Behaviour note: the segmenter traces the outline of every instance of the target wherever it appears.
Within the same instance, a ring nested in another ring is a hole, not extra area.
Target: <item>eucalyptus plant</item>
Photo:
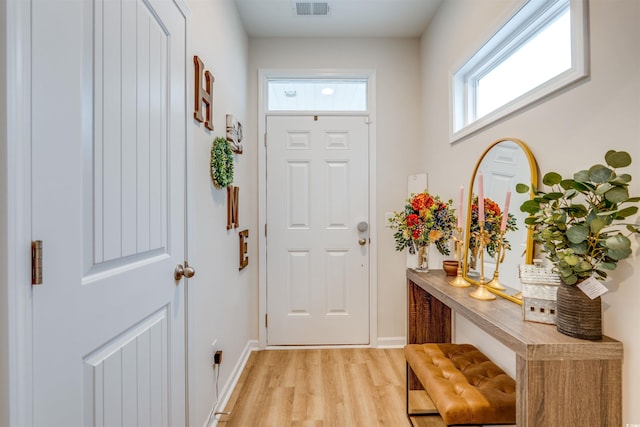
[[[616,269],[618,261],[630,256],[632,252],[630,236],[640,233],[640,227],[625,220],[638,212],[637,203],[640,197],[630,197],[628,187],[632,179],[631,175],[618,173],[618,169],[628,167],[633,162],[628,152],[611,150],[605,154],[606,165],[596,164],[587,169],[576,172],[572,178],[563,178],[559,173],[551,172],[544,175],[543,184],[551,188],[547,193],[534,186],[531,190],[534,197],[524,202],[519,209],[529,214],[525,222],[532,231],[534,240],[539,243],[564,283],[573,285],[591,276],[604,280],[607,276],[607,272]],[[531,191],[528,185],[518,184],[515,189],[521,194]]]

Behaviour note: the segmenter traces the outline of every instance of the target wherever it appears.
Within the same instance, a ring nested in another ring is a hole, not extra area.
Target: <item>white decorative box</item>
[[[523,301],[523,314],[524,320],[550,324],[556,324],[556,297],[557,289],[560,284],[560,280],[559,275],[553,272],[551,268],[547,268],[535,265],[521,264],[519,267],[519,271]]]

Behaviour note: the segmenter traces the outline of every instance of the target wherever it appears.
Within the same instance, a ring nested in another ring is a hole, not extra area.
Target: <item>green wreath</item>
[[[214,141],[211,151],[211,165],[210,169],[211,177],[215,186],[218,188],[225,188],[233,182],[234,167],[233,162],[233,153],[226,139],[217,136]]]

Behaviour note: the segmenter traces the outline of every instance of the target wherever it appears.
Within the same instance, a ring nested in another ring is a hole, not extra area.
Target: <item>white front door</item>
[[[484,177],[484,196],[491,199],[503,209],[507,191],[513,192],[509,210],[517,219],[518,224],[523,225],[527,214],[519,210],[519,206],[530,196],[526,194],[518,194],[515,190],[516,183],[526,183],[530,181],[530,173],[529,162],[523,149],[513,141],[506,140],[501,142],[490,150],[482,161],[480,168]],[[506,251],[505,259],[499,268],[499,275],[502,284],[514,288],[519,288],[519,265],[523,259],[523,254],[526,250],[527,234],[527,228],[521,226],[518,230],[506,233],[505,238],[511,243],[511,250]],[[486,279],[491,280],[496,267],[496,260],[485,255],[485,271]]]
[[[185,16],[172,0],[32,1],[32,237],[43,242],[43,285],[33,287],[33,426],[56,427],[136,425],[157,427],[185,425],[185,279],[174,281],[174,267],[185,260],[185,184],[186,76]]]
[[[367,344],[369,340],[369,240],[368,220],[369,204],[368,153],[369,133],[368,117],[288,116],[268,116],[267,121],[267,311],[268,318],[267,345]]]

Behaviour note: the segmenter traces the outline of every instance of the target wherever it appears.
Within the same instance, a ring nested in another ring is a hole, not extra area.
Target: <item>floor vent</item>
[[[330,6],[328,2],[314,2],[294,1],[294,12],[296,16],[328,16],[330,13]]]

